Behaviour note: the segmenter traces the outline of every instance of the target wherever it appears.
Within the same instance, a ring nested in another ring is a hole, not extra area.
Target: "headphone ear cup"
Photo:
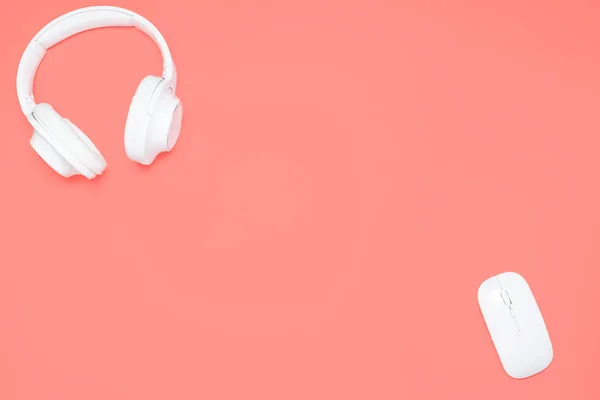
[[[163,79],[155,76],[147,76],[142,80],[133,97],[130,106],[125,128],[124,143],[127,156],[132,160],[146,165],[146,137],[151,118],[150,111],[150,103],[155,92]]]
[[[174,94],[170,88],[163,93],[159,100],[152,117],[147,137],[146,154],[150,164],[159,153],[171,151],[178,139],[182,122],[182,107],[180,101]]]
[[[93,171],[97,174],[101,174],[105,169],[107,165],[106,161],[98,149],[84,132],[80,129],[68,119],[63,120],[68,123],[77,136],[77,137],[86,147],[84,150],[86,158],[86,165]]]
[[[178,139],[182,121],[182,107],[172,88],[166,85],[160,86],[163,78],[148,76],[142,81],[132,101],[125,131],[125,146],[129,158],[142,164],[147,165],[151,164],[159,153],[171,151]]]
[[[46,139],[39,131],[34,129],[33,135],[30,140],[30,144],[34,150],[52,169],[63,177],[68,178],[72,176],[81,174],[77,169],[72,166]]]
[[[38,154],[57,172],[63,176],[68,177],[73,175],[80,174],[92,179],[103,172],[106,167],[106,162],[98,150],[87,136],[77,127],[68,120],[63,118],[48,104],[39,104],[35,109],[33,114],[37,125],[30,143]]]

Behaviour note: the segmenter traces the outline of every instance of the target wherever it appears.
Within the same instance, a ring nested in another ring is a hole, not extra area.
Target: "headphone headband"
[[[20,61],[17,74],[17,92],[20,104],[25,115],[31,114],[36,105],[33,95],[33,84],[37,70],[48,49],[62,41],[81,32],[104,27],[135,27],[149,36],[159,47],[163,60],[163,78],[170,81],[174,89],[176,84],[176,70],[167,43],[157,28],[146,19],[131,11],[119,7],[103,6],[96,6],[83,8],[70,12],[59,17],[49,23],[37,33],[27,47]]]

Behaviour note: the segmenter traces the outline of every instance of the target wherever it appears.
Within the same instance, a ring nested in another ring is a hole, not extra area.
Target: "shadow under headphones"
[[[68,178],[74,175],[83,175],[89,179],[93,179],[105,170],[107,163],[92,141],[75,124],[60,116],[48,103],[36,104],[33,94],[33,85],[36,72],[47,50],[58,43],[81,32],[104,27],[135,27],[149,36],[159,47],[163,60],[163,77],[148,76],[142,80],[131,102],[126,124],[124,142],[126,154],[132,160],[145,165],[151,164],[159,153],[170,151],[178,140],[182,119],[182,106],[175,93],[177,77],[175,67],[168,46],[158,29],[146,19],[128,10],[116,7],[99,6],[84,8],[70,12],[52,21],[39,31],[27,47],[21,59],[17,74],[17,93],[21,108],[34,130],[30,143],[39,156],[53,169],[61,175]]]

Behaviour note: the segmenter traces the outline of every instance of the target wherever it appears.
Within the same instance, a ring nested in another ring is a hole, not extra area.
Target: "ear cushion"
[[[86,147],[92,153],[92,157],[90,157],[90,162],[86,164],[91,170],[98,174],[101,174],[107,166],[107,162],[106,161],[100,152],[87,135],[86,135],[74,124],[68,119],[64,119],[71,127],[76,134],[78,138]]]
[[[158,154],[172,150],[178,139],[180,132],[182,120],[182,108],[181,103],[172,90],[168,89],[162,93],[154,110],[147,135],[146,152],[146,161],[151,164]]]
[[[68,178],[74,175],[81,174],[76,168],[59,153],[53,145],[49,143],[43,135],[39,131],[35,130],[30,140],[30,144],[38,155],[55,171],[63,177]]]
[[[50,143],[57,141],[61,144],[55,147],[59,154],[66,160],[72,160],[74,157],[79,163],[83,164],[84,168],[79,167],[71,162],[76,169],[91,179],[96,175],[101,174],[106,167],[106,162],[98,150],[87,136],[77,127],[69,121],[63,118],[48,104],[40,104],[35,108],[34,113],[36,119],[51,137]]]
[[[145,164],[146,162],[146,138],[151,118],[149,111],[150,104],[154,94],[163,78],[152,76],[147,76],[141,81],[131,102],[125,128],[125,135],[124,139],[125,149],[128,157],[133,160]]]

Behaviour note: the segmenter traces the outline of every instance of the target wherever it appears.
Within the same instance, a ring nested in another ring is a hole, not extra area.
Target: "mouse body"
[[[505,372],[510,376],[517,379],[527,378],[544,370],[549,366],[553,358],[553,349],[544,319],[533,294],[528,284],[522,276],[513,272],[507,272],[489,278],[480,285],[478,292],[478,302],[491,337]]]

